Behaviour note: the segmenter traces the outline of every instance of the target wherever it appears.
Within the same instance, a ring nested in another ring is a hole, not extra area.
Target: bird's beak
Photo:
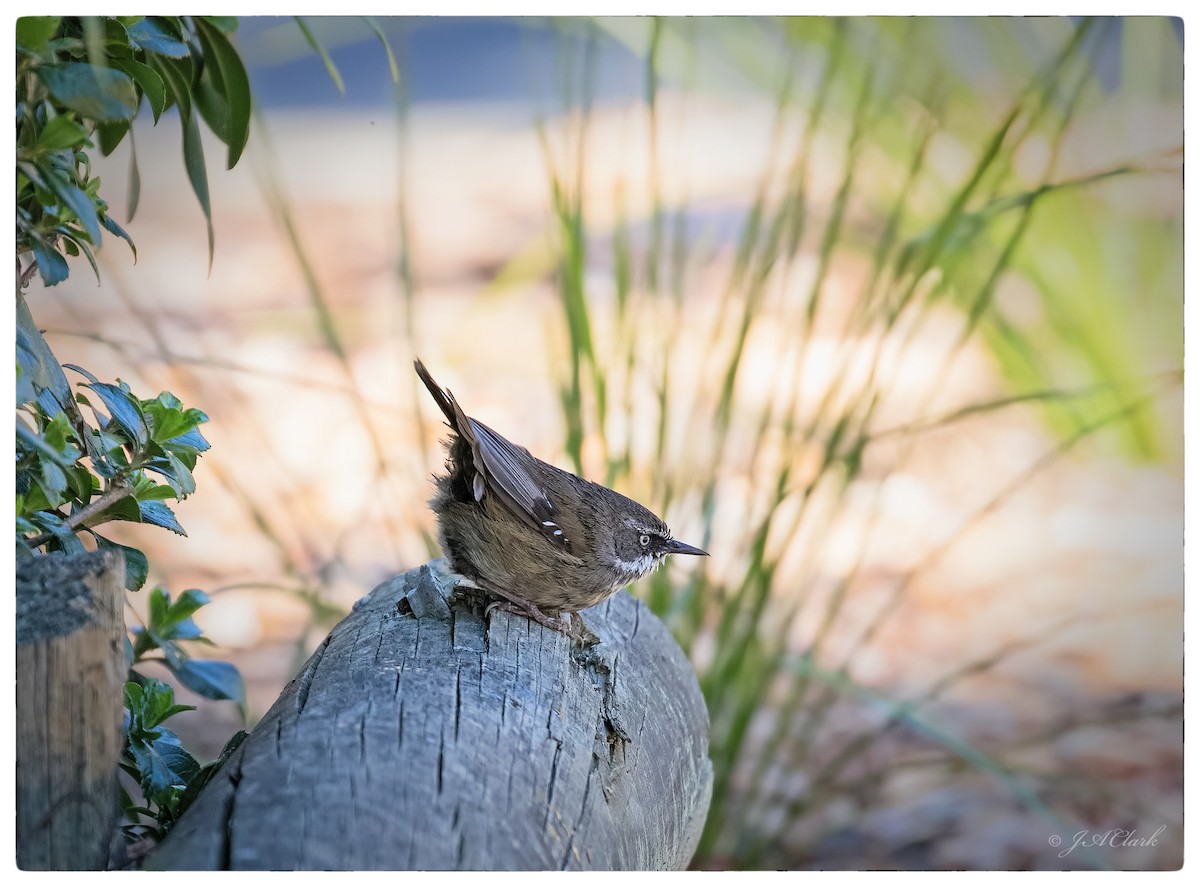
[[[689,555],[708,556],[708,552],[701,549],[673,539],[667,541],[665,548],[666,553],[671,554],[682,554]]]

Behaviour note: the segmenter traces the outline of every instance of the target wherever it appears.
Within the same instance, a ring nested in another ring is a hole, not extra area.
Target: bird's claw
[[[599,637],[589,630],[577,613],[569,613],[569,620],[565,621],[560,617],[549,617],[531,604],[527,606],[506,599],[493,601],[486,606],[484,614],[486,620],[494,610],[499,609],[525,616],[542,625],[564,635],[585,649],[599,643]]]

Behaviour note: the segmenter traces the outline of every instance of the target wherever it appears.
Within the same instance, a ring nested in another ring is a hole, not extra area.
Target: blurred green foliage
[[[955,664],[931,690],[896,700],[853,684],[852,669],[920,575],[933,567],[966,526],[904,575],[846,652],[830,647],[836,628],[847,628],[847,596],[863,564],[864,540],[854,567],[828,578],[815,566],[783,585],[784,562],[815,565],[855,485],[879,490],[895,457],[879,454],[878,440],[916,446],[923,432],[1022,402],[1038,404],[1061,442],[1025,476],[999,491],[982,515],[1057,457],[1091,437],[1136,460],[1179,458],[1179,440],[1155,400],[1182,385],[1181,214],[1111,209],[1120,182],[1178,182],[1181,138],[1081,174],[1061,175],[1068,136],[1105,108],[1135,114],[1141,101],[1168,108],[1181,100],[1182,53],[1167,19],[721,19],[597,19],[587,41],[603,29],[646,59],[650,209],[609,223],[594,222],[584,196],[592,71],[573,43],[563,102],[580,116],[559,145],[541,130],[550,189],[564,344],[558,380],[567,452],[581,473],[598,474],[668,515],[699,515],[699,525],[676,527],[684,537],[734,553],[732,573],[653,576],[642,591],[697,663],[712,722],[715,793],[696,865],[786,865],[792,858],[781,843],[798,823],[824,816],[835,800],[868,796],[878,781],[870,749],[969,674],[993,667],[1006,653]],[[663,84],[712,92],[748,90],[773,97],[775,117],[768,159],[748,200],[716,312],[699,312],[684,294],[703,267],[691,207],[665,190],[658,151]],[[875,415],[893,390],[887,369],[948,307],[960,317],[957,339],[921,400],[932,396],[966,343],[981,342],[1012,389],[1010,394],[943,415],[916,416],[903,428],[881,429]],[[1020,804],[1066,827],[1025,779],[944,728],[922,721],[947,755],[999,780]],[[894,708],[894,716],[839,741],[840,754],[816,756],[834,705],[863,695]],[[774,382],[760,403],[744,401],[739,383],[757,336],[769,325],[794,345],[773,365]],[[805,364],[818,327],[841,338],[828,392],[800,410]],[[614,436],[612,414],[644,415],[651,402],[654,460],[639,465],[632,426]],[[595,253],[610,255],[610,298],[594,297]],[[707,343],[702,364],[686,377],[672,370],[698,341]],[[852,370],[852,341],[874,341],[865,378]],[[780,773],[806,774],[806,790],[792,798],[773,785]],[[1120,78],[1114,87],[1098,71],[1113,44],[1120,48]],[[836,183],[828,198],[812,195],[818,162]],[[585,461],[584,440],[598,441],[603,467]],[[793,638],[806,615],[815,626],[798,652]],[[744,518],[740,529],[718,520],[730,505]],[[500,273],[507,286],[528,279],[513,265]],[[849,288],[836,271],[859,268]]]

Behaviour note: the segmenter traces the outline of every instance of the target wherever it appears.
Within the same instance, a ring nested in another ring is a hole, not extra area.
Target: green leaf
[[[148,559],[140,550],[132,547],[116,544],[124,553],[126,572],[125,587],[132,591],[139,591],[144,585],[148,576]]]
[[[131,40],[137,48],[172,58],[184,58],[190,53],[187,45],[169,34],[152,19],[145,18],[140,21],[128,27],[127,31]]]
[[[179,457],[169,450],[162,450],[162,456],[156,456],[146,463],[145,468],[149,471],[153,471],[164,477],[178,499],[183,499],[195,491],[195,482],[190,469]]]
[[[53,447],[46,443],[44,439],[33,433],[19,418],[16,427],[16,433],[18,444],[23,446],[27,452],[36,450],[42,458],[55,462],[64,468],[70,468],[79,457],[78,453],[73,447],[68,451],[65,447],[61,450]]]
[[[97,263],[93,252],[86,239],[86,235],[81,231],[68,233],[60,227],[59,231],[63,235],[62,242],[65,249],[72,255],[82,254],[88,261],[96,277],[98,285],[101,282]]]
[[[389,42],[386,36],[374,18],[370,16],[365,16],[364,19],[368,26],[376,35],[384,47],[387,57],[391,76],[393,83],[398,84],[400,79],[400,75],[397,63]]]
[[[88,454],[93,462],[93,469],[102,478],[111,479],[126,470],[128,461],[123,451],[124,440],[115,436],[89,427],[85,437]]]
[[[59,551],[69,555],[80,555],[88,553],[86,549],[78,538],[70,530],[64,529],[56,533],[53,540],[47,544],[47,551]]]
[[[189,180],[205,217],[208,241],[209,265],[210,272],[214,254],[214,233],[212,221],[208,186],[199,126],[195,117],[190,115],[182,119],[184,160]]]
[[[206,660],[186,659],[174,672],[183,684],[193,691],[206,698],[217,700],[232,700],[245,708],[245,689],[243,679],[236,667],[229,663],[215,660]]]
[[[176,704],[174,698],[174,689],[168,684],[156,678],[146,677],[136,683],[132,681],[126,683],[126,706],[129,710],[131,718],[130,733],[134,735],[153,734],[161,723],[175,714],[185,711],[195,710],[195,706]]]
[[[86,230],[92,244],[98,244],[100,240],[100,227],[96,206],[86,192],[55,170],[44,168],[42,171],[51,190],[74,214]]]
[[[115,59],[130,58],[135,50],[129,39],[126,25],[119,17],[105,16],[102,20],[103,27],[104,49],[106,56],[105,62],[111,65]]]
[[[52,534],[54,538],[48,545],[49,550],[60,550],[69,554],[79,554],[87,551],[72,530],[65,526],[62,519],[55,513],[48,511],[40,511],[30,514],[29,519],[43,530]]]
[[[158,728],[158,735],[135,739],[130,736],[128,749],[140,774],[139,783],[148,798],[154,800],[172,788],[182,790],[199,771],[199,764],[182,746],[180,739],[175,733],[165,728]]]
[[[66,259],[54,249],[42,242],[34,242],[31,246],[37,265],[39,274],[45,286],[51,287],[64,280],[69,276],[69,269]]]
[[[33,70],[57,101],[86,118],[100,121],[133,119],[137,108],[137,97],[132,79],[126,73],[110,68],[81,63],[40,64]]]
[[[67,449],[70,441],[74,436],[74,431],[63,413],[53,417],[43,430],[42,436],[47,445],[59,453],[64,453]],[[74,456],[68,457],[68,464],[78,458],[78,451],[74,451]]]
[[[202,632],[190,617],[201,607],[209,602],[209,598],[203,591],[196,589],[188,589],[172,604],[167,592],[157,587],[152,594],[150,616],[148,629],[164,650],[168,649],[167,641],[194,640],[201,637]],[[177,658],[173,656],[168,660]]]
[[[213,25],[225,34],[233,33],[237,30],[238,24],[238,18],[235,16],[221,16],[208,15],[200,17],[205,21]]]
[[[134,627],[130,630],[134,637],[134,643],[130,646],[128,658],[131,664],[141,662],[146,653],[158,648],[158,641],[151,632],[143,628]],[[136,672],[130,671],[130,680],[142,681],[146,679]]]
[[[168,594],[160,585],[151,591],[148,604],[148,628],[157,635],[159,627],[166,621],[170,603]]]
[[[75,364],[68,363],[62,365],[64,369],[69,369],[82,375],[93,383],[99,383],[99,379],[89,371]]]
[[[166,528],[179,535],[183,536],[187,535],[177,520],[172,510],[166,505],[159,501],[138,501],[138,506],[142,522]]]
[[[179,618],[184,618],[190,616],[203,606],[210,602],[210,597],[203,591],[199,589],[188,589],[181,593],[171,608],[172,615]]]
[[[179,620],[167,629],[165,636],[160,636],[160,641],[166,642],[177,641],[190,641],[201,640],[203,633],[197,624],[190,617]]]
[[[175,493],[169,486],[156,484],[147,479],[147,485],[144,489],[138,488],[136,492],[136,497],[138,501],[156,501],[175,497]]]
[[[126,231],[106,214],[100,215],[100,221],[103,227],[111,233],[126,241],[133,254],[135,262],[137,258],[137,251],[134,243]]]
[[[214,63],[204,65],[200,78],[193,85],[192,96],[194,105],[209,128],[221,141],[228,144],[229,108],[223,94],[223,85],[220,81],[220,73]]]
[[[140,173],[138,167],[134,137],[132,129],[129,134],[130,156],[130,164],[128,174],[127,209],[127,221],[132,223],[140,198]]]
[[[38,481],[51,507],[56,507],[65,500],[63,493],[67,490],[68,484],[66,475],[62,468],[50,461],[43,461],[41,467],[41,475]]]
[[[190,58],[179,60],[156,56],[149,56],[148,61],[155,71],[159,73],[163,80],[167,90],[168,101],[167,108],[173,101],[179,108],[181,117],[186,118],[191,116],[191,95],[192,69]]]
[[[149,430],[139,402],[120,387],[109,383],[87,382],[82,384],[96,392],[111,413],[112,420],[123,431],[130,441],[140,447],[145,445],[149,437]],[[72,365],[71,369],[78,369]]]
[[[157,399],[142,401],[143,408],[150,422],[153,440],[163,443],[183,435],[208,419],[207,415],[196,409],[183,410],[179,401],[169,392],[162,392]]]
[[[198,452],[192,447],[179,445],[173,442],[169,442],[161,446],[163,450],[171,454],[185,467],[190,471],[194,471],[198,460]]]
[[[113,502],[96,515],[90,523],[94,525],[114,520],[130,522],[142,522],[142,517],[137,501],[133,496],[123,496]]]
[[[161,639],[156,636],[155,641],[163,653],[168,668],[173,671],[182,666],[182,663],[188,658],[186,653],[179,644],[175,640],[167,639]]]
[[[165,446],[169,449],[173,450],[182,458],[181,446],[191,448],[198,452],[204,452],[211,448],[211,444],[205,439],[198,429],[194,429],[173,439]],[[208,421],[206,416],[204,421]]]
[[[19,406],[34,401],[37,395],[28,374],[23,371],[21,364],[20,357],[18,357],[15,372],[16,405]]]
[[[92,530],[89,531],[100,548],[117,549],[123,551],[125,566],[125,580],[124,587],[130,591],[139,591],[144,585],[148,576],[148,560],[142,551],[135,548],[111,541]]]
[[[137,715],[139,717],[145,706],[145,690],[142,682],[132,681],[126,681],[124,688],[124,703],[125,707],[131,716]]]
[[[44,48],[57,29],[61,21],[61,17],[55,16],[23,16],[17,19],[16,28],[16,44],[30,50],[37,51]]]
[[[127,73],[141,89],[149,104],[154,122],[157,123],[167,103],[167,88],[162,76],[151,66],[132,59],[119,59],[112,62],[113,66]]]
[[[248,140],[251,114],[251,97],[248,77],[239,55],[227,38],[216,26],[203,18],[196,18],[195,22],[207,62],[215,62],[219,74],[220,90],[227,103],[226,134],[224,140],[228,146],[227,169],[232,169],[236,164]]]
[[[118,785],[119,791],[119,805],[123,813],[133,822],[137,822],[137,813],[138,807],[123,785]]]
[[[340,74],[329,55],[313,34],[302,17],[296,16],[295,21],[309,44],[322,60],[329,76],[340,93],[345,94],[344,83]]]
[[[49,150],[59,150],[81,145],[88,141],[88,131],[71,117],[64,114],[49,121],[38,136],[37,145],[41,148]]]
[[[71,387],[57,359],[45,341],[33,320],[24,297],[19,292],[16,297],[18,358],[21,362],[22,369],[39,393],[38,400],[39,406],[52,417],[65,410],[71,405]]]
[[[129,131],[130,125],[128,121],[117,121],[113,122],[98,123],[97,128],[100,151],[103,156],[109,156],[117,147]]]
[[[52,521],[61,524],[61,518],[47,511],[50,507],[39,486],[30,485],[25,493],[21,505],[24,515],[28,516],[31,520],[38,519],[33,532],[39,532],[44,529],[50,529],[41,524],[39,513],[45,514]]]
[[[152,17],[155,22],[164,30],[164,32],[177,39],[185,39],[183,27],[179,16],[164,16],[160,15]]]
[[[76,465],[67,472],[69,482],[73,495],[81,505],[87,505],[99,490],[99,480],[85,465]]]

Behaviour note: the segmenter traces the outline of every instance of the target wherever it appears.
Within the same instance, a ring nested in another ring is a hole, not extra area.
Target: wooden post
[[[123,687],[126,674],[123,610],[124,561],[120,552],[111,550],[71,556],[55,554],[19,560],[16,573],[16,739],[17,865],[26,870],[104,869],[118,811],[117,765],[123,742]]]
[[[445,575],[427,564],[376,588],[338,625],[147,861],[147,868],[214,869],[666,869],[686,867],[699,839],[711,794],[712,771],[707,752],[707,715],[693,670],[665,627],[642,602],[623,592],[582,615],[602,643],[582,652],[560,634],[503,610],[485,617],[479,603],[451,595]]]

